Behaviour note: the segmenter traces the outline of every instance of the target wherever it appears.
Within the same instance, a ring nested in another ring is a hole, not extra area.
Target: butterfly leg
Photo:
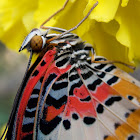
[[[108,64],[118,63],[126,66],[131,69],[135,70],[135,67],[133,66],[120,61],[114,61],[106,60],[100,61],[96,61],[95,58],[96,55],[93,48],[91,46],[91,62],[94,63]]]

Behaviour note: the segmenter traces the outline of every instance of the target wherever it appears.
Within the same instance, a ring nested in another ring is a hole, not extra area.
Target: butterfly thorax
[[[55,40],[51,43],[56,43],[57,45],[55,46],[57,51],[55,58],[56,62],[59,62],[59,64],[64,65],[67,63],[77,68],[83,65],[85,65],[85,62],[90,59],[89,53],[91,49],[91,46],[89,44],[85,44],[77,35],[70,33],[68,34],[67,34],[63,37],[57,40]]]

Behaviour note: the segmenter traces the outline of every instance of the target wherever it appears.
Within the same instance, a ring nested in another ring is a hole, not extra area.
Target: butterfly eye
[[[20,49],[19,48],[19,52],[26,48],[28,51],[33,50],[35,52],[41,51],[41,49],[45,46],[46,42],[46,38],[44,37],[48,31],[44,31],[44,32],[38,29],[33,29],[26,37],[23,42]]]
[[[30,46],[32,49],[32,50],[36,52],[41,51],[42,47],[44,46],[43,37],[41,36],[36,35],[31,39]]]

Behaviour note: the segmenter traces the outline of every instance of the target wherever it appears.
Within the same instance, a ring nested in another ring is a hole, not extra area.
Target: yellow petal
[[[129,59],[131,63],[134,60],[140,60],[140,42],[140,33],[139,29],[140,21],[140,1],[136,0],[131,0],[126,7],[119,7],[118,11],[115,18],[118,23],[120,24],[120,28],[117,33],[116,36],[117,40],[122,44],[129,48]]]
[[[37,23],[33,20],[34,16],[34,12],[30,12],[26,14],[25,14],[22,19],[23,24],[25,27],[28,33],[34,28],[35,28]]]
[[[84,16],[83,17],[83,12],[87,3],[84,1],[69,1],[69,2],[65,9],[60,13],[53,18],[54,19],[45,25],[58,27],[62,28],[67,29],[67,30],[72,28],[78,24],[83,18]],[[78,33],[79,36],[82,33],[80,32],[84,33],[84,31],[82,29],[82,26],[87,24],[84,23],[88,21],[86,21],[81,25],[80,26],[80,27],[73,32]],[[57,10],[55,9],[56,12],[60,7],[64,4],[64,1],[61,6],[60,6],[59,7],[59,8],[57,7]],[[83,28],[85,31],[86,29],[87,28]],[[50,15],[49,13],[49,15],[48,18]]]
[[[48,0],[42,0],[40,1],[39,2],[38,8],[35,12],[34,18],[38,23],[38,27],[49,17],[53,14],[63,6],[66,0],[60,0],[62,1],[56,0],[50,0],[52,1]],[[56,20],[54,20],[56,17],[62,14],[66,11],[67,7],[69,7],[70,4],[68,4],[66,8],[58,14],[52,19],[49,21],[50,22],[46,24],[49,26],[53,26],[51,25],[55,24]],[[71,2],[72,1],[68,2],[71,3]]]
[[[93,11],[90,15],[89,17],[92,19],[94,19],[98,21],[99,22],[108,22],[113,19],[117,11],[119,3],[120,3],[120,0],[98,0],[99,4],[98,5]],[[88,0],[88,3],[84,12],[84,14],[86,14],[96,1],[97,0]]]
[[[3,0],[5,1],[0,1],[0,29],[2,29],[2,31],[0,33],[0,40],[4,43],[10,48],[12,49],[16,49],[20,47],[22,41],[23,41],[22,37],[23,39],[27,34],[27,30],[29,31],[29,29],[27,29],[24,26],[25,23],[27,28],[27,25],[30,25],[30,31],[33,27],[32,21],[33,23],[32,17],[29,17],[34,15],[28,13],[33,13],[34,9],[36,9],[37,5],[37,0],[35,3],[33,0],[27,1],[29,0],[22,0],[19,2],[18,0],[14,0],[8,1],[10,0]],[[28,17],[28,21],[26,20],[27,18]],[[31,15],[30,16],[26,16],[29,15]]]
[[[101,23],[104,30],[106,32],[111,35],[115,37],[117,32],[118,32],[118,30],[120,26],[116,20],[111,20],[111,21],[107,23],[103,22]]]
[[[17,22],[6,32],[5,32],[1,38],[2,42],[8,46],[9,46],[10,49],[19,50],[20,47],[24,38],[24,37],[27,33],[26,29],[21,21],[18,22]],[[14,28],[16,27],[17,29]]]
[[[83,37],[82,35],[82,38],[86,38],[86,42],[87,41],[92,44],[96,44],[95,45],[94,47],[98,55],[100,55],[106,57],[110,60],[116,60],[130,64],[128,61],[128,57],[127,52],[128,54],[128,48],[127,48],[123,45],[118,42],[115,37],[105,32],[103,27],[102,24],[103,23],[94,23],[95,25],[95,27],[92,27],[90,28],[90,32],[89,30]],[[120,67],[127,71],[130,71],[130,69],[128,69],[128,68],[124,66],[119,64],[119,68]],[[90,25],[92,26],[92,24]]]
[[[6,124],[4,125],[0,128],[0,135],[1,137],[6,127]],[[6,132],[2,139],[3,140],[4,140],[4,138],[6,134]]]
[[[124,7],[126,7],[129,1],[130,0],[122,0],[121,6]]]
[[[32,0],[30,1],[26,0],[22,0],[19,2],[18,0],[14,0],[8,1],[10,0],[3,0],[5,1],[0,1],[0,16],[1,14],[0,19],[1,25],[3,26],[5,30],[9,29],[13,24],[14,23],[18,20],[22,18],[22,16],[26,14],[27,12],[32,11],[35,7],[36,9],[37,4],[38,3],[36,3]]]

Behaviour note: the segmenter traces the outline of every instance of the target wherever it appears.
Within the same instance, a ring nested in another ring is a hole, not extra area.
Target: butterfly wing
[[[96,64],[94,63],[89,66],[88,64],[88,69],[93,72],[96,77],[102,81],[100,86],[96,88],[103,90],[100,95],[99,99],[97,99],[101,102],[100,103],[97,108],[97,112],[102,119],[104,124],[107,128],[111,129],[111,121],[112,123],[112,128],[114,128],[114,131],[111,131],[117,139],[140,139],[140,133],[139,128],[140,120],[139,115],[140,117],[140,104],[139,100],[140,94],[140,88],[136,85],[140,85],[138,81],[133,78],[126,73],[112,65],[113,64]],[[104,90],[105,91],[110,95],[103,102],[99,100],[101,97]],[[98,56],[96,60],[104,60],[104,58]],[[89,84],[87,81],[87,86],[88,88]],[[112,120],[106,121],[110,118]],[[114,119],[112,118],[115,117]]]
[[[52,87],[65,81],[67,83],[64,90],[60,85],[59,89],[50,88],[52,89],[48,92],[47,91],[48,96],[47,96],[42,114],[43,114],[38,125],[38,133],[36,138],[41,139],[72,139],[76,140],[83,139],[93,140],[126,139],[130,139],[134,138],[138,140],[140,137],[139,133],[139,129],[140,117],[139,119],[140,111],[138,101],[139,98],[140,88],[133,83],[134,80],[138,85],[138,82],[134,79],[127,75],[129,74],[124,73],[113,65],[109,64],[90,64],[92,65],[87,64],[85,68],[76,69],[72,67],[65,76],[61,75],[60,77],[65,77],[64,79],[60,78],[53,83]],[[66,100],[62,101],[60,97],[57,98],[58,94],[60,96],[61,92],[63,97],[64,95]],[[45,116],[49,117],[53,115],[53,119],[49,120],[44,120]],[[132,97],[138,100],[134,102],[128,98]],[[56,103],[62,105],[57,108],[54,102],[58,102]],[[125,91],[126,85],[132,88],[129,91],[128,87]],[[47,129],[52,128],[47,134]],[[122,87],[123,91],[119,86]]]
[[[93,64],[89,65],[88,62],[85,68],[76,69],[72,67],[68,70],[61,72],[59,68],[54,70],[55,73],[59,72],[54,80],[49,80],[50,86],[46,89],[41,92],[46,91],[44,101],[40,100],[42,104],[37,111],[39,112],[36,117],[36,124],[36,128],[34,132],[35,136],[34,139],[50,139],[54,140],[58,139],[72,139],[76,140],[83,139],[94,140],[127,139],[140,139],[139,129],[140,117],[139,119],[140,112],[138,100],[134,102],[128,98],[128,95],[133,97],[137,99],[139,98],[140,88],[133,83],[134,80],[138,85],[138,82],[127,74],[117,68],[113,65],[109,64]],[[131,86],[132,90],[125,90],[125,84],[127,83]],[[44,81],[44,86],[48,79],[54,79],[46,77]],[[119,86],[123,86],[124,90],[120,90]],[[130,92],[134,90],[136,92]],[[50,76],[51,74],[46,73]],[[121,81],[123,81],[123,85]]]
[[[114,90],[116,90],[119,94],[127,99],[137,106],[140,107],[140,82],[135,79],[131,76],[125,72],[123,71],[111,64],[96,64],[94,63],[90,66],[95,70],[97,70],[96,74],[94,71],[94,73],[106,83],[111,86]],[[106,60],[102,57],[97,56],[97,60],[101,60],[104,61]]]
[[[13,115],[11,123],[10,123],[7,135],[7,139],[21,139],[28,134],[32,134],[34,116],[36,111],[35,107],[37,103],[39,91],[40,91],[42,78],[49,66],[54,59],[54,55],[56,52],[55,50],[51,50],[47,52],[37,66],[36,65],[34,69],[32,72],[29,76],[28,81],[27,83],[24,83],[24,85],[21,89],[21,92],[19,98],[16,103],[16,109],[14,115]],[[28,71],[27,76],[29,73]],[[26,78],[25,80],[27,80]],[[31,122],[33,123],[30,123]]]
[[[92,63],[86,61],[84,65],[76,67],[70,63],[71,57],[71,53],[60,53],[60,57],[55,57],[56,52],[55,49],[47,52],[31,74],[19,101],[12,129],[12,139],[40,139],[63,140],[68,139],[79,140],[111,140],[120,139],[122,140],[140,139],[139,125],[140,121],[139,94],[140,93],[139,82],[134,79],[130,76],[111,64],[104,64]],[[86,56],[87,52],[76,49],[76,55],[82,59]],[[79,48],[83,43],[78,44],[74,43],[72,47]],[[105,60],[104,58],[96,56],[95,61]],[[63,47],[71,49],[70,43]],[[72,63],[76,62],[73,58]],[[83,56],[79,53],[83,53]]]
[[[63,112],[64,109],[67,101],[67,89],[68,83],[67,79],[63,79],[62,82],[60,79],[65,77],[67,75],[66,72],[70,69],[70,65],[66,66],[66,68],[60,69],[57,67],[56,67],[55,63],[53,63],[48,70],[43,80],[43,87],[40,93],[39,97],[38,107],[37,107],[35,124],[34,133],[34,139],[47,139],[44,134],[42,137],[42,133],[49,135],[49,133],[53,130],[55,131],[54,134],[54,136],[58,128],[59,123],[60,123]],[[48,135],[48,138],[49,140],[49,136]],[[54,137],[50,138],[53,139],[53,138]]]

